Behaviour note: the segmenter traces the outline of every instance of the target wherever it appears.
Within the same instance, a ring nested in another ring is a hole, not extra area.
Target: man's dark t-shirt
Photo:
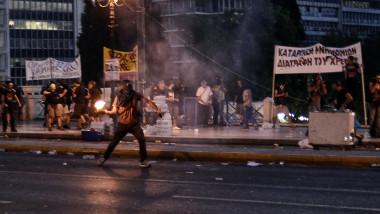
[[[352,76],[354,73],[354,77],[352,78],[357,78],[358,72],[357,70],[361,67],[356,63],[351,63],[353,64],[347,64],[346,67],[347,72],[347,76]]]
[[[287,98],[286,96],[282,96],[280,97],[276,97],[276,104],[279,105],[287,105]],[[277,95],[284,93],[288,93],[287,89],[284,87],[285,88],[278,87],[276,88],[277,92]]]
[[[242,104],[244,103],[243,98],[243,93],[245,89],[248,89],[244,86],[240,87],[239,86],[236,94],[237,97],[236,102],[238,104]]]
[[[4,98],[5,105],[6,104],[9,106],[7,107],[11,107],[15,104],[16,98],[15,100],[16,92],[16,91],[12,89],[13,90],[6,90],[3,92]]]
[[[78,86],[80,87],[77,87],[74,93],[77,96],[74,98],[74,102],[77,104],[85,104],[85,95],[86,91],[84,87],[82,86]]]
[[[94,105],[96,101],[97,101],[101,99],[101,95],[102,93],[98,88],[94,87],[94,88],[89,89],[89,93],[91,97],[91,105]]]
[[[45,91],[52,93],[50,94],[45,95],[46,97],[46,101],[48,104],[52,104],[55,105],[59,103],[60,102],[59,91],[58,89],[54,90],[53,90],[49,88]]]

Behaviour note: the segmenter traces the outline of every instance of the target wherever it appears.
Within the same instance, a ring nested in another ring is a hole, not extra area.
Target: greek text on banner
[[[289,74],[312,73],[321,73],[342,72],[343,68],[346,64],[348,56],[353,56],[358,64],[362,64],[361,44],[357,43],[353,45],[341,48],[330,47],[326,47],[318,43],[318,44],[311,46],[303,48],[297,47],[275,46],[274,73],[277,74]]]

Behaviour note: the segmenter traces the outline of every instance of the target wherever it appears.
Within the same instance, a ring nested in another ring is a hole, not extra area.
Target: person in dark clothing
[[[1,82],[0,85],[0,106],[2,104],[1,95],[3,95],[7,89],[7,85],[6,82]]]
[[[58,129],[63,131],[64,130],[62,126],[62,116],[63,108],[62,99],[61,99],[65,94],[66,93],[63,89],[59,87],[57,89],[56,84],[52,83],[51,83],[48,89],[44,91],[44,95],[46,96],[46,100],[48,111],[48,131],[52,131],[52,124],[54,117],[57,117],[58,127]]]
[[[374,122],[375,121],[376,109],[377,102],[380,101],[378,95],[378,90],[380,87],[380,85],[378,81],[380,81],[380,74],[379,77],[373,78],[370,80],[365,91],[366,95],[365,94],[366,101],[365,99],[366,103],[367,109],[369,113],[369,125],[371,126]]]
[[[6,132],[8,123],[8,114],[10,119],[11,131],[13,132],[17,132],[16,128],[15,127],[15,110],[16,106],[21,107],[21,104],[19,100],[16,95],[16,91],[13,88],[13,84],[12,82],[8,82],[6,90],[5,90],[1,96],[2,109],[3,127],[3,132]]]
[[[380,137],[380,75],[377,75],[375,79],[374,77],[369,83],[369,87],[368,94],[366,97],[367,101],[367,106],[369,110],[370,120],[370,132],[371,137],[377,138]]]
[[[179,100],[176,87],[175,88],[175,83],[172,79],[172,81],[170,81],[169,85],[165,92],[166,100],[166,104],[167,102],[169,112],[172,117],[173,125],[173,129],[175,130],[179,130],[180,128],[178,127],[179,123],[179,117],[178,119],[179,113],[178,104]]]
[[[345,109],[354,110],[355,108],[354,99],[350,93],[349,94],[348,90],[344,89],[342,84],[339,80],[336,84],[336,99],[334,103],[336,109],[344,110]]]
[[[186,87],[185,87],[184,83],[180,83],[178,92],[179,104],[178,102],[179,115],[184,115],[184,99],[187,95]]]
[[[345,76],[347,89],[350,94],[356,99],[358,99],[359,92],[360,86],[360,77],[361,69],[358,63],[354,62],[355,58],[353,56],[349,56],[345,67]]]
[[[98,166],[103,166],[106,160],[110,159],[111,154],[120,141],[126,134],[130,133],[134,135],[137,140],[139,144],[140,152],[140,167],[145,168],[149,167],[152,165],[146,161],[147,157],[145,137],[142,129],[139,123],[139,115],[137,103],[138,101],[142,101],[148,104],[155,109],[159,116],[161,117],[163,113],[153,102],[149,100],[144,98],[140,93],[136,92],[132,89],[132,83],[128,80],[124,80],[123,83],[124,83],[123,88],[115,99],[112,106],[112,110],[110,111],[105,110],[100,112],[110,115],[114,115],[119,112],[118,126],[113,138],[104,154],[104,156],[98,160]]]
[[[67,82],[63,81],[59,82],[57,82],[57,87],[61,90],[65,92],[63,97],[61,97],[60,103],[61,103],[63,108],[62,115],[62,127],[65,128],[70,129],[70,106],[72,103],[72,90],[68,87]]]
[[[334,101],[334,105],[336,109],[342,110],[346,110],[347,109],[353,111],[354,111],[356,106],[354,100],[354,99],[350,93],[349,94],[348,90],[344,89],[342,84],[339,80],[336,84],[336,97]],[[362,143],[363,136],[356,133],[356,127],[355,125],[355,136],[358,140],[358,145],[361,145]],[[355,117],[355,122],[356,124],[357,120]]]
[[[88,89],[90,105],[89,114],[90,118],[94,121],[100,121],[99,115],[96,114],[96,112],[95,103],[101,99],[101,94],[102,94],[101,90],[97,87],[96,88],[96,84],[94,81],[90,81],[88,84]]]
[[[275,125],[277,121],[277,114],[281,112],[283,112],[286,116],[288,120],[290,127],[292,130],[296,128],[294,127],[296,126],[292,125],[292,122],[289,110],[287,106],[288,91],[286,87],[284,82],[280,83],[280,86],[275,89],[275,94],[276,104],[274,114],[273,123],[273,127],[271,128],[275,128]]]
[[[24,92],[22,87],[17,87],[19,86],[15,85],[13,87],[16,92],[16,95],[19,100],[21,104],[21,107],[18,107],[16,104],[15,114],[16,120],[21,120],[22,116],[22,109],[25,104],[25,100],[23,96],[24,96]]]
[[[51,84],[55,84],[55,81],[49,81],[48,85],[43,86],[41,90],[42,98],[41,103],[44,107],[44,122],[43,126],[46,127],[47,127],[48,123],[48,107],[46,99],[45,92],[46,91],[49,89],[50,85]]]
[[[85,89],[82,85],[80,81],[76,80],[74,82],[73,94],[73,98],[75,103],[74,110],[74,116],[78,121],[77,131],[83,128],[85,120],[84,118],[85,110],[86,110],[85,105]]]
[[[222,118],[221,117],[219,121],[219,119],[221,107],[221,98],[220,100],[221,89],[222,85],[220,83],[219,85],[215,85],[212,89],[212,98],[211,96],[212,101],[213,113],[213,126],[220,125],[219,122],[220,122],[224,119]]]

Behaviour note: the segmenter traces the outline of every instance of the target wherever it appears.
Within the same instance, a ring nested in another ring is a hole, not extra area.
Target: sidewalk
[[[158,159],[191,160],[198,161],[241,162],[255,161],[261,163],[280,164],[278,163],[309,165],[333,166],[368,167],[372,164],[380,162],[380,152],[373,147],[380,144],[380,139],[365,139],[364,144],[370,146],[358,148],[349,151],[345,151],[340,148],[333,148],[327,147],[320,150],[304,149],[299,148],[297,143],[305,138],[306,127],[298,127],[294,130],[290,130],[289,127],[281,127],[274,129],[265,129],[242,131],[237,126],[215,127],[192,129],[173,130],[173,136],[168,137],[146,135],[149,160]],[[43,121],[24,121],[17,125],[18,133],[6,133],[7,139],[3,133],[0,137],[0,148],[5,150],[22,152],[34,150],[38,150],[44,153],[55,150],[60,154],[75,153],[76,155],[91,154],[99,155],[104,152],[112,136],[106,137],[105,141],[97,142],[81,141],[81,130],[71,130],[61,131],[54,129],[50,133],[42,125]],[[130,134],[119,145],[114,152],[113,156],[138,157],[138,144]],[[358,133],[367,135],[368,129],[360,129]]]

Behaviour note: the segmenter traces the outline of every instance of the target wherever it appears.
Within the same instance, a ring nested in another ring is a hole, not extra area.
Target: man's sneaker
[[[51,127],[50,128],[49,126],[48,131],[53,131]]]
[[[180,130],[182,128],[177,127],[179,126],[175,126],[171,129],[176,130]]]
[[[143,168],[147,168],[151,166],[151,164],[146,161],[144,161],[140,163],[140,167]]]
[[[59,130],[64,131],[66,130],[62,127],[58,127]]]
[[[102,158],[99,159],[97,165],[97,166],[102,167],[104,164],[106,160],[103,156]]]

